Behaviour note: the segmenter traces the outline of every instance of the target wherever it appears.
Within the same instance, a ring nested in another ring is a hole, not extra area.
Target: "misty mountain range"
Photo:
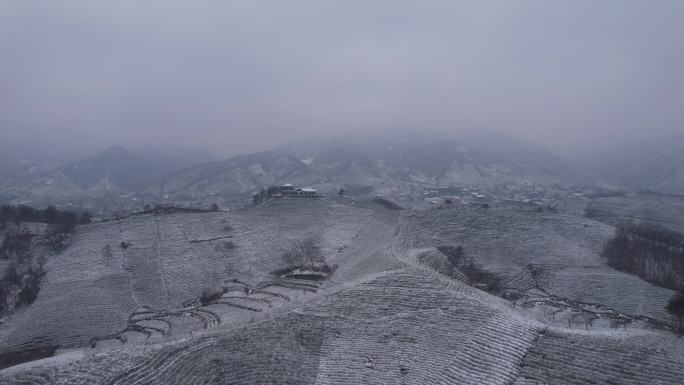
[[[377,192],[392,191],[413,186],[458,185],[490,186],[504,184],[531,183],[546,185],[593,186],[631,191],[644,190],[675,194],[684,192],[684,138],[643,143],[633,148],[615,151],[595,157],[594,163],[583,168],[559,157],[545,148],[518,140],[503,134],[491,132],[458,136],[449,136],[433,132],[395,132],[362,137],[341,137],[290,142],[267,151],[235,156],[226,160],[212,161],[206,153],[183,151],[163,151],[151,148],[135,151],[116,145],[90,157],[49,168],[49,162],[25,163],[0,183],[0,194],[12,198],[44,203],[56,199],[96,198],[112,194],[136,193],[151,197],[167,195],[197,198],[209,196],[245,196],[263,187],[287,183],[313,187],[323,191],[334,191],[342,186],[369,186]]]
[[[166,151],[151,147],[143,147],[134,151],[116,144],[96,154],[79,160],[69,162],[64,160],[66,156],[52,153],[29,160],[25,159],[16,160],[4,168],[0,181],[0,193],[7,196],[30,200],[43,201],[51,199],[98,197],[113,193],[118,194],[144,190],[149,184],[160,180],[163,175],[213,159],[212,155],[193,149]]]
[[[595,179],[599,185],[613,188],[629,190],[642,190],[647,189],[652,191],[670,194],[684,194],[684,134],[663,140],[650,140],[632,144],[627,147],[617,151],[611,151],[599,169]]]

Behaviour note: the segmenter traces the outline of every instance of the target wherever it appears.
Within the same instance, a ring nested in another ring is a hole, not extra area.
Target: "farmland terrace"
[[[324,198],[312,200],[280,199],[253,208],[231,212],[148,214],[79,227],[66,251],[48,260],[40,294],[33,304],[11,316],[0,328],[0,355],[50,348],[58,349],[53,357],[12,366],[0,371],[0,384],[366,384],[676,384],[684,379],[684,345],[668,329],[672,322],[662,308],[673,292],[609,268],[599,253],[614,231],[610,226],[585,218],[546,213],[458,209],[420,211],[390,210],[380,205],[336,202]],[[314,239],[334,272],[326,281],[283,278],[272,273],[284,267],[282,256],[291,240]]]

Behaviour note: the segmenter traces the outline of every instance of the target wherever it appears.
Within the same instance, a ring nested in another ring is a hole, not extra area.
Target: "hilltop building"
[[[295,186],[291,184],[286,184],[280,187],[280,194],[285,197],[315,197],[319,196],[317,190],[309,188],[295,188]]]
[[[299,188],[295,190],[294,191],[295,195],[302,196],[317,196],[317,192],[315,189],[307,188]]]

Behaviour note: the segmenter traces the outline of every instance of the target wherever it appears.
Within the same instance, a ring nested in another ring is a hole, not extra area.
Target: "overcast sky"
[[[320,133],[400,127],[424,127],[443,130],[486,128],[502,131],[558,148],[585,145],[617,136],[631,138],[684,131],[684,0],[457,1],[285,0],[262,1],[82,0],[0,0],[0,138],[5,145],[21,146],[29,142],[56,146],[67,143],[86,148],[115,144],[151,143],[208,146],[227,155],[263,149],[287,140]]]

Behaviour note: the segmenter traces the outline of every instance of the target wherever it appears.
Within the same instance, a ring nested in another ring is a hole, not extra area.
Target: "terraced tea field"
[[[323,199],[282,199],[251,209],[225,213],[143,215],[79,228],[69,248],[49,261],[48,275],[37,301],[0,326],[0,344],[3,353],[50,345],[59,347],[57,356],[0,370],[0,384],[536,384],[674,384],[684,378],[684,345],[671,332],[657,328],[670,321],[662,309],[671,292],[608,268],[598,255],[613,228],[588,219],[550,214],[471,210],[395,211],[372,205],[350,205]],[[283,278],[271,273],[283,267],[282,254],[291,240],[316,239],[329,264],[337,266],[329,279],[321,281]],[[466,258],[501,281],[499,297],[480,289],[470,272],[452,264],[438,246],[462,245]],[[597,315],[591,326],[566,321],[582,314]],[[500,296],[513,291],[521,295],[516,304]],[[209,288],[219,294],[201,302],[199,298]],[[101,252],[109,243],[112,255]]]
[[[596,304],[606,307],[626,316],[642,316],[668,322],[669,317],[664,310],[665,305],[674,292],[648,283],[634,276],[616,271],[608,266],[600,254],[604,244],[612,237],[614,231],[612,227],[584,218],[566,215],[492,210],[485,213],[480,210],[455,210],[406,213],[402,218],[401,232],[398,242],[405,255],[417,254],[413,250],[433,253],[432,264],[440,264],[434,260],[440,257],[436,248],[441,245],[462,245],[466,257],[482,268],[502,278],[503,291],[515,292],[529,299],[542,298],[564,299],[568,303]],[[443,267],[447,257],[441,256]],[[418,253],[415,261],[421,262]]]

